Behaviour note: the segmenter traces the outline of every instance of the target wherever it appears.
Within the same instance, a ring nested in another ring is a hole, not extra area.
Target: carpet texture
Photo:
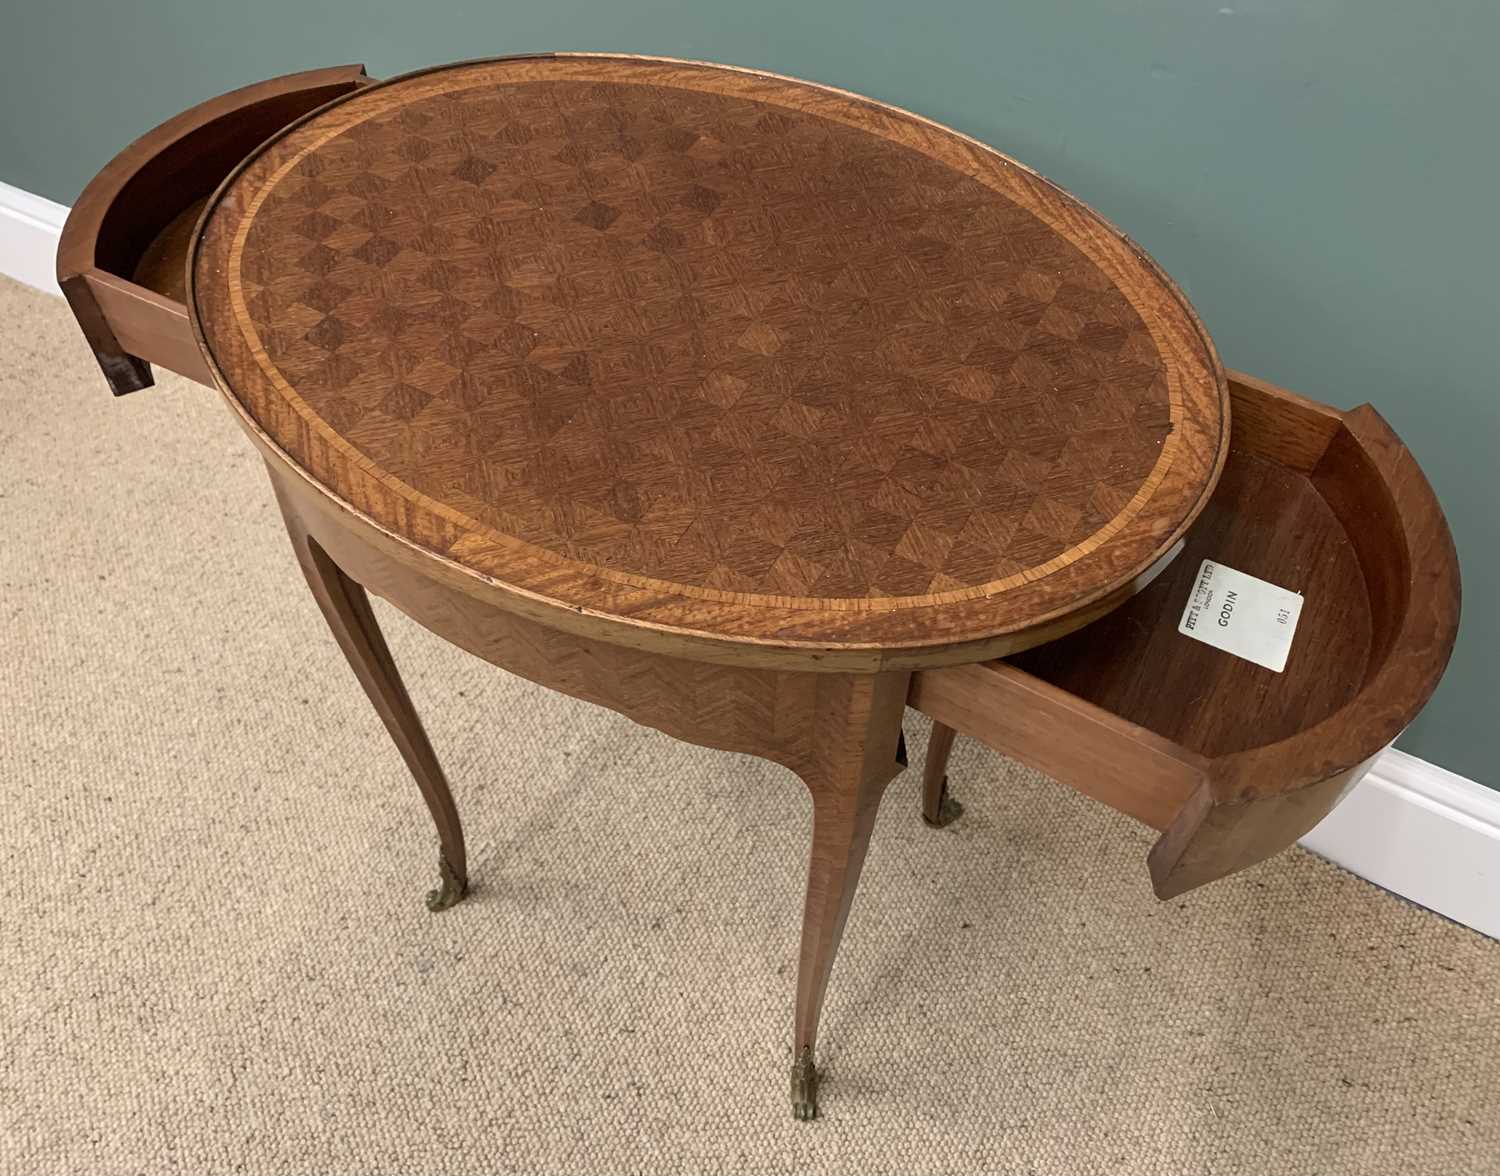
[[[888,790],[822,1023],[823,1118],[807,1125],[789,1118],[786,1083],[809,800],[791,773],[764,762],[697,749],[516,679],[456,650],[377,602],[377,611],[455,789],[471,842],[472,897],[440,916],[422,908],[435,874],[435,838],[417,792],[304,590],[257,458],[214,393],[165,374],[159,388],[113,401],[62,302],[0,281],[0,747],[0,1001],[0,1171],[7,1173],[321,1172],[977,1172],[1448,1173],[1500,1171],[1500,944],[1417,909],[1300,851],[1166,905],[1149,893],[1146,830],[968,742],[959,745],[952,774],[967,815],[943,832],[921,825],[914,770]],[[924,750],[927,721],[908,715],[914,763]]]

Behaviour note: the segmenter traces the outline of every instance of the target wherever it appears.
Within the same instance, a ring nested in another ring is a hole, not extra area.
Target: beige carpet
[[[475,893],[450,913],[428,915],[421,896],[434,879],[435,840],[416,791],[302,588],[256,458],[213,393],[167,376],[160,388],[112,401],[61,301],[0,283],[0,741],[0,1042],[0,1172],[626,1172],[1500,1172],[1500,947],[1299,852],[1168,905],[1153,900],[1145,876],[1146,831],[978,748],[962,746],[953,772],[968,815],[947,832],[920,824],[914,771],[889,790],[824,1016],[824,1118],[806,1126],[788,1117],[786,1073],[809,802],[789,772],[761,762],[699,750],[492,670],[380,606],[393,648],[453,781],[469,830]],[[920,756],[927,724],[914,714],[907,729]]]

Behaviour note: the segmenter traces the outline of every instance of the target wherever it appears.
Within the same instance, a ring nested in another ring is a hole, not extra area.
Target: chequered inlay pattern
[[[448,91],[379,114],[306,151],[306,137],[289,136],[254,165],[265,178],[303,152],[255,210],[239,272],[253,329],[270,362],[331,429],[405,484],[503,533],[576,561],[675,583],[752,593],[839,597],[911,596],[986,583],[1041,565],[1086,539],[1120,512],[1149,475],[1171,426],[1164,364],[1143,321],[1113,283],[1065,237],[991,188],[919,152],[848,125],[744,98],[637,84],[531,81]]]

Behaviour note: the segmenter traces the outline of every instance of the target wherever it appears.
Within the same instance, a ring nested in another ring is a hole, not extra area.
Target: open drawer
[[[1446,666],[1457,630],[1460,592],[1456,554],[1440,506],[1410,453],[1372,407],[1340,412],[1243,375],[1230,373],[1233,443],[1220,483],[1177,558],[1152,584],[1112,613],[1062,639],[1001,661],[920,672],[914,676],[910,702],[938,723],[927,767],[927,812],[937,820],[953,732],[969,735],[1163,832],[1148,858],[1154,889],[1165,899],[1255,863],[1289,846],[1324,817],[1425,704]],[[1304,601],[1285,669],[1280,674],[1178,633],[1178,624],[1205,558],[1298,592]]]
[[[301,72],[251,85],[202,103],[149,131],[114,158],[90,183],[75,204],[63,229],[58,252],[58,281],[116,395],[151,386],[151,362],[205,384],[213,383],[194,339],[184,301],[186,252],[200,211],[224,177],[268,137],[318,106],[370,81],[360,64]]]

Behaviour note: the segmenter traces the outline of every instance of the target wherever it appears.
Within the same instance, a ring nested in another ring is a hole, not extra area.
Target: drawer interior
[[[1149,587],[1109,614],[1066,637],[1009,658],[1011,665],[1207,757],[1218,756],[1282,740],[1329,717],[1359,693],[1370,667],[1374,613],[1354,540],[1312,475],[1233,444],[1215,494],[1187,536],[1184,550]],[[1179,623],[1205,558],[1302,594],[1304,602],[1286,667],[1280,673],[1232,655],[1179,632]]]
[[[134,266],[131,277],[135,284],[178,302],[185,302],[185,268],[193,231],[209,197],[207,192],[188,204],[162,227],[145,248]]]

